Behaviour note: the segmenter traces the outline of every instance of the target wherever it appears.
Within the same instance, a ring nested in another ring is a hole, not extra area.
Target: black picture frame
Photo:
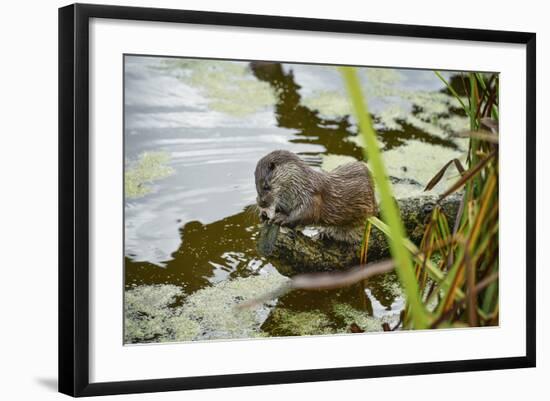
[[[536,296],[535,292],[536,268],[536,184],[535,180],[536,110],[536,34],[532,33],[425,26],[243,14],[80,4],[59,8],[59,391],[72,396],[86,396],[242,386],[410,375],[534,367],[536,363]],[[89,183],[89,118],[88,114],[89,78],[89,22],[91,18],[150,21],[326,32],[510,43],[526,45],[526,111],[527,153],[526,200],[527,204],[526,237],[526,355],[518,357],[388,365],[255,373],[114,382],[90,383],[89,378]]]

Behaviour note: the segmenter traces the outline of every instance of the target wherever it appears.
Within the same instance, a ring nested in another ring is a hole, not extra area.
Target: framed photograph
[[[225,13],[77,4],[59,9],[59,391],[74,396],[85,396],[531,367],[535,366],[535,33],[531,33]]]

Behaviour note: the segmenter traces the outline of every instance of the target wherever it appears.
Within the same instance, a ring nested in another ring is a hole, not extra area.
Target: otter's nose
[[[256,200],[258,205],[258,206],[264,208],[268,206],[268,203],[264,200],[259,197],[258,196]]]

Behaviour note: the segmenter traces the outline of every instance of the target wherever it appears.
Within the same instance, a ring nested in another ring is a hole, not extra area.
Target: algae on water
[[[367,312],[358,310],[346,303],[334,303],[331,311],[326,312],[318,310],[298,311],[276,306],[277,301],[242,309],[235,307],[245,301],[259,298],[273,292],[288,284],[289,279],[275,272],[260,275],[223,281],[211,287],[202,289],[186,297],[184,301],[177,303],[184,296],[183,289],[174,285],[143,285],[125,291],[125,343],[168,342],[200,340],[250,338],[272,336],[295,336],[349,333],[351,324],[355,324],[366,332],[382,331],[382,324],[387,323],[394,327],[399,322],[399,311],[389,312],[381,316],[369,316]]]
[[[304,98],[302,102],[303,105],[313,110],[318,110],[325,118],[334,118],[352,114],[351,105],[347,97],[342,95],[342,93],[335,91],[314,91],[311,95]]]
[[[254,299],[276,290],[287,283],[289,279],[275,272],[223,281],[213,286],[202,289],[190,295],[179,305],[174,305],[177,298],[183,296],[183,289],[173,285],[144,285],[125,291],[125,343],[159,342],[222,339],[250,338],[264,336],[260,327],[268,316],[275,302],[242,309],[236,307],[239,303]]]
[[[250,71],[248,63],[208,60],[177,60],[164,60],[162,68],[176,72],[180,80],[197,89],[207,98],[209,109],[238,117],[243,117],[263,110],[274,105],[276,101],[276,94],[268,83],[257,80]]]
[[[394,178],[393,186],[395,198],[401,198],[415,196],[423,194],[440,194],[450,187],[455,180],[460,177],[454,165],[448,168],[440,182],[430,191],[426,193],[424,189],[427,184],[446,163],[453,159],[457,158],[464,164],[467,155],[465,151],[447,148],[417,141],[409,141],[407,144],[387,151],[382,154],[387,170],[388,175]]]
[[[386,88],[390,86],[396,85],[402,81],[404,77],[402,73],[398,70],[393,68],[385,68],[369,67],[363,69],[367,77],[369,83],[374,87],[378,86],[381,88]]]
[[[393,327],[398,324],[399,318],[399,312],[389,313],[381,317],[375,317],[371,316],[365,311],[358,310],[346,303],[334,303],[331,310],[326,312],[318,310],[304,311],[296,311],[286,308],[277,308],[273,310],[266,324],[270,336],[296,336],[337,334],[350,333],[350,327],[354,324],[361,328],[364,332],[374,332],[383,331],[383,323],[387,323]]]
[[[224,281],[210,287],[202,289],[189,296],[182,308],[183,313],[191,319],[199,322],[202,330],[201,339],[213,339],[246,338],[262,336],[260,326],[269,314],[273,304],[263,304],[255,307],[242,309],[235,307],[240,303],[257,298],[274,291],[288,283],[289,279],[275,272],[266,274]]]
[[[406,123],[431,135],[441,138],[446,137],[450,133],[466,130],[469,126],[469,121],[467,117],[450,113],[451,109],[460,109],[461,105],[455,97],[442,92],[421,90],[410,88],[406,88],[403,84],[406,78],[402,73],[395,69],[387,68],[361,68],[364,79],[363,83],[364,91],[372,103],[376,103],[376,107],[372,108],[376,124],[383,130],[404,130],[403,123]],[[318,112],[325,118],[341,117],[353,114],[347,95],[344,91],[332,90],[316,90],[302,98],[302,104]],[[437,82],[438,78],[434,73],[433,80]]]
[[[372,332],[383,331],[383,323],[387,323],[392,327],[398,323],[399,319],[399,313],[385,315],[381,317],[377,317],[369,316],[366,312],[358,310],[346,303],[335,303],[333,306],[333,312],[336,317],[344,322],[346,328],[353,324],[355,324],[366,332]]]
[[[357,159],[351,156],[341,155],[325,154],[321,154],[322,160],[321,169],[325,171],[329,172],[340,166],[353,162],[357,161]]]
[[[181,310],[177,308],[171,308],[170,305],[174,303],[177,297],[183,296],[182,288],[172,285],[144,285],[126,291],[124,308],[125,314],[124,325],[125,323],[124,335],[125,343],[145,342],[181,341],[192,340],[199,334],[200,330],[198,323],[181,314]]]
[[[467,153],[460,149],[452,149],[417,141],[410,141],[399,147],[393,148],[382,153],[388,174],[391,178],[394,194],[397,199],[428,194],[442,194],[459,176],[453,165],[447,170],[438,184],[428,192],[424,192],[425,186],[446,163],[453,159],[459,159],[464,166],[465,164]],[[327,154],[322,156],[321,168],[326,171],[331,171],[340,166],[357,160],[351,156]],[[466,147],[467,139],[458,139],[457,143]]]
[[[138,160],[129,162],[126,164],[124,180],[125,184],[125,196],[128,200],[142,197],[148,194],[152,191],[150,184],[157,180],[167,177],[174,173],[173,168],[167,165],[170,159],[168,152],[144,152],[139,156]]]
[[[271,336],[297,336],[312,335],[331,334],[336,332],[328,316],[324,313],[317,310],[298,312],[283,308],[279,308],[274,310],[270,316],[269,332]]]

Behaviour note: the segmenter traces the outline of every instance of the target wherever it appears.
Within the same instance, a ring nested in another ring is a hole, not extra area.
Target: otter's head
[[[258,196],[256,200],[258,205],[261,219],[264,220],[272,219],[280,204],[276,200],[280,193],[282,183],[280,179],[282,175],[281,170],[284,165],[288,163],[301,163],[300,158],[291,152],[282,150],[277,150],[268,154],[258,161],[255,171],[255,183]]]

